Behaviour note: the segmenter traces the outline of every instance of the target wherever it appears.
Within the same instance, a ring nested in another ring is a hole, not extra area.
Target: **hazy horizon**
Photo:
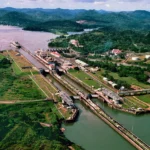
[[[150,1],[148,0],[12,0],[14,1],[8,0],[1,0],[0,3],[0,8],[10,7],[17,8],[34,8],[53,9],[59,8],[66,9],[84,9],[89,10],[93,9],[98,10],[115,11],[128,11],[141,10],[145,10],[150,11]]]
[[[44,10],[48,9],[46,10],[51,9],[61,9],[66,10],[64,9],[69,10],[91,10],[102,11],[106,11],[110,12],[108,11],[113,12],[119,12],[123,11],[125,12],[128,11],[126,12],[135,11],[146,11],[150,12],[150,10],[139,9],[131,10],[119,10],[117,11],[113,10],[99,9],[89,9],[79,8],[81,9],[77,8],[62,8],[58,7],[54,8],[47,8],[37,7],[33,8],[25,7],[27,8],[23,7],[21,8],[13,7],[9,6],[11,7],[4,7],[0,8],[1,9],[10,9],[8,8],[12,9],[10,8],[15,9],[46,9]]]

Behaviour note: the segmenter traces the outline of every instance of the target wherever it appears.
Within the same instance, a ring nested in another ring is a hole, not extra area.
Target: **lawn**
[[[94,80],[88,75],[82,71],[81,70],[79,71],[71,69],[70,71],[69,69],[69,73],[70,73],[77,78],[83,82],[91,87],[92,86],[94,86],[96,88],[100,88],[100,84],[98,83]]]
[[[35,71],[33,68],[33,66],[23,55],[17,56],[16,57],[17,52],[13,51],[9,51],[7,52],[8,54],[11,58],[11,60],[12,58],[14,62],[20,69],[21,70],[24,72],[30,72],[31,69],[31,71]],[[26,69],[22,69],[22,67],[32,67],[32,68]]]
[[[144,89],[150,88],[150,85],[139,82],[134,78],[132,77],[118,77],[120,76],[116,73],[114,73],[110,72],[112,73],[108,73],[116,79],[120,79],[119,80],[125,81],[129,84],[131,85],[135,85],[140,87]]]
[[[15,62],[13,62],[12,66],[13,70],[16,75],[20,75],[22,72],[22,70],[17,66]]]
[[[140,95],[142,96],[138,96],[136,97],[142,101],[147,102],[145,103],[150,103],[150,95]]]
[[[45,80],[42,76],[43,75],[38,74],[37,75],[33,75],[33,78],[34,80],[41,88],[46,94],[48,97],[53,98],[53,94],[54,94],[54,96],[57,91],[50,82],[48,83],[49,82]]]
[[[131,85],[131,84],[134,85],[138,86],[144,89],[150,88],[150,85],[146,84],[143,83],[136,80],[135,78],[131,77],[121,77],[116,73],[112,72],[108,73],[115,78],[113,79],[118,79],[122,81],[126,81],[127,83]],[[101,75],[106,71],[102,69],[101,71],[96,72],[96,76],[100,78],[102,81],[103,76]]]
[[[0,55],[0,60],[4,58],[4,56],[2,55]]]

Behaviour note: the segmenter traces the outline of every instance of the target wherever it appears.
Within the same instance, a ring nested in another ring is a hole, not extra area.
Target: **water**
[[[80,35],[81,34],[90,32],[94,30],[95,30],[99,29],[97,28],[93,29],[84,29],[84,31],[76,32],[67,32],[68,35]]]
[[[9,49],[10,49],[10,42],[14,41],[18,41],[20,43],[25,47],[31,51],[33,52],[38,49],[41,48],[46,49],[48,48],[48,44],[49,40],[57,37],[58,36],[52,33],[44,32],[37,32],[25,31],[20,28],[16,27],[8,26],[4,26],[0,25],[0,50]]]
[[[77,122],[71,125],[67,124],[62,126],[66,129],[65,134],[67,138],[68,138],[72,141],[83,147],[84,149],[89,150],[135,150],[135,148],[131,145],[118,134],[106,124],[99,118],[83,105],[79,102],[77,102],[76,105],[80,110],[80,115]]]
[[[62,125],[66,128],[65,134],[67,138],[76,143],[80,145],[87,150],[135,150],[135,148],[131,145],[113,130],[88,109],[82,104],[78,101],[76,101],[76,105],[80,110],[80,114],[78,120],[78,121],[73,124]],[[0,26],[0,50],[3,49],[10,49],[9,44],[12,41],[17,41],[21,43],[22,45],[28,49],[33,52],[39,48],[43,48],[46,49],[47,47],[48,41],[53,38],[57,37],[58,36],[51,33],[41,32],[24,31],[20,28],[7,26]],[[106,106],[98,100],[93,100],[99,105],[109,114],[126,127],[138,136],[148,144],[150,145],[150,115],[148,115],[136,116],[124,113],[114,110],[111,109]],[[27,58],[31,60],[34,65],[38,66],[38,63],[31,57],[24,53]],[[54,83],[57,87],[62,88],[58,83],[53,80]]]
[[[119,135],[112,129],[101,120],[97,117],[85,106],[79,102],[76,102],[76,106],[80,109],[80,117],[79,115],[78,121],[71,125],[65,124],[62,126],[66,129],[65,134],[67,138],[83,147],[87,150],[110,150],[108,149],[115,150],[134,150],[135,148]],[[94,101],[102,108],[111,116],[126,127],[128,129],[134,133],[145,142],[150,145],[150,129],[149,131],[150,125],[150,115],[146,115],[136,116],[114,110],[105,105],[98,100],[95,99]]]

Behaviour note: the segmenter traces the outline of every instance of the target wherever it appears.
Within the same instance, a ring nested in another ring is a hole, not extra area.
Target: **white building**
[[[145,55],[146,60],[147,59],[150,59],[150,55]]]
[[[140,60],[140,58],[138,57],[132,57],[132,60],[135,61]]]
[[[88,65],[88,64],[78,59],[76,59],[75,62],[82,67],[87,67]]]

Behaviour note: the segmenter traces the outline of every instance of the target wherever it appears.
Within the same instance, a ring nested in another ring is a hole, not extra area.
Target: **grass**
[[[102,68],[101,71],[94,72],[96,73],[91,75],[95,77],[100,81],[100,82],[102,86],[107,88],[113,91],[113,92],[117,92],[117,89],[114,88],[108,84],[103,81],[103,76],[101,75],[105,72],[104,71]]]
[[[0,60],[4,58],[4,56],[2,55],[0,55]]]
[[[16,75],[20,75],[22,72],[18,66],[17,66],[15,62],[12,64],[12,66],[13,70]]]
[[[140,95],[142,96],[137,96],[137,98],[144,102],[149,103],[150,105],[150,95]]]
[[[22,72],[19,68],[13,61],[12,65],[9,60],[5,59],[5,62],[2,66],[1,64],[0,71],[1,76],[0,79],[0,100],[4,101],[5,100],[33,100],[44,99],[45,97],[42,93],[32,81],[26,73],[27,72]],[[3,62],[2,60],[1,62]]]
[[[62,102],[61,104],[60,102],[56,104],[57,108],[66,120],[68,118],[71,116],[72,113],[70,109],[69,111],[68,109],[63,107]]]
[[[39,74],[35,75],[33,75],[33,78],[45,93],[51,98],[53,98],[52,94],[54,94],[58,91],[53,87],[54,86],[49,83],[45,81],[47,80],[43,80],[45,79]]]
[[[110,72],[112,73],[108,73],[116,79],[123,80],[121,81],[126,81],[127,83],[131,85],[135,85],[140,87],[144,89],[150,88],[150,85],[145,84],[137,81],[135,78],[131,77],[118,77],[120,76],[116,73],[114,73]]]
[[[77,78],[83,82],[91,87],[92,86],[94,86],[96,88],[100,88],[100,84],[98,83],[94,80],[88,75],[82,71],[81,70],[79,71],[71,69],[72,70],[69,70],[70,73]]]
[[[143,103],[139,100],[137,100],[137,98],[133,96],[129,96],[125,98],[127,99],[126,100],[132,105],[130,106],[129,104],[129,108],[133,107],[138,108],[143,108],[144,109],[148,107],[147,105]]]
[[[144,89],[146,89],[150,88],[150,85],[146,84],[143,83],[136,80],[135,78],[131,77],[121,77],[116,73],[112,72],[108,73],[115,78],[113,79],[116,79],[117,81],[117,79],[122,81],[126,81],[127,83],[131,85],[135,85],[140,87]],[[102,75],[105,71],[103,68],[101,71],[97,71],[95,75],[101,80],[102,80],[103,76]]]
[[[8,51],[9,56],[15,61],[16,65],[18,65],[19,68],[24,72],[30,72],[30,70],[32,71],[36,71],[33,69],[33,65],[22,55],[18,56],[16,56],[17,52],[13,51]],[[32,67],[32,69],[22,69],[22,67]]]
[[[1,91],[2,91],[0,96],[0,100],[29,100],[44,99],[45,97],[42,93],[32,81],[28,76],[20,76],[16,78],[15,78],[12,80],[11,81],[7,79],[4,79],[2,83],[4,85],[1,87]],[[7,87],[4,87],[5,86]]]

